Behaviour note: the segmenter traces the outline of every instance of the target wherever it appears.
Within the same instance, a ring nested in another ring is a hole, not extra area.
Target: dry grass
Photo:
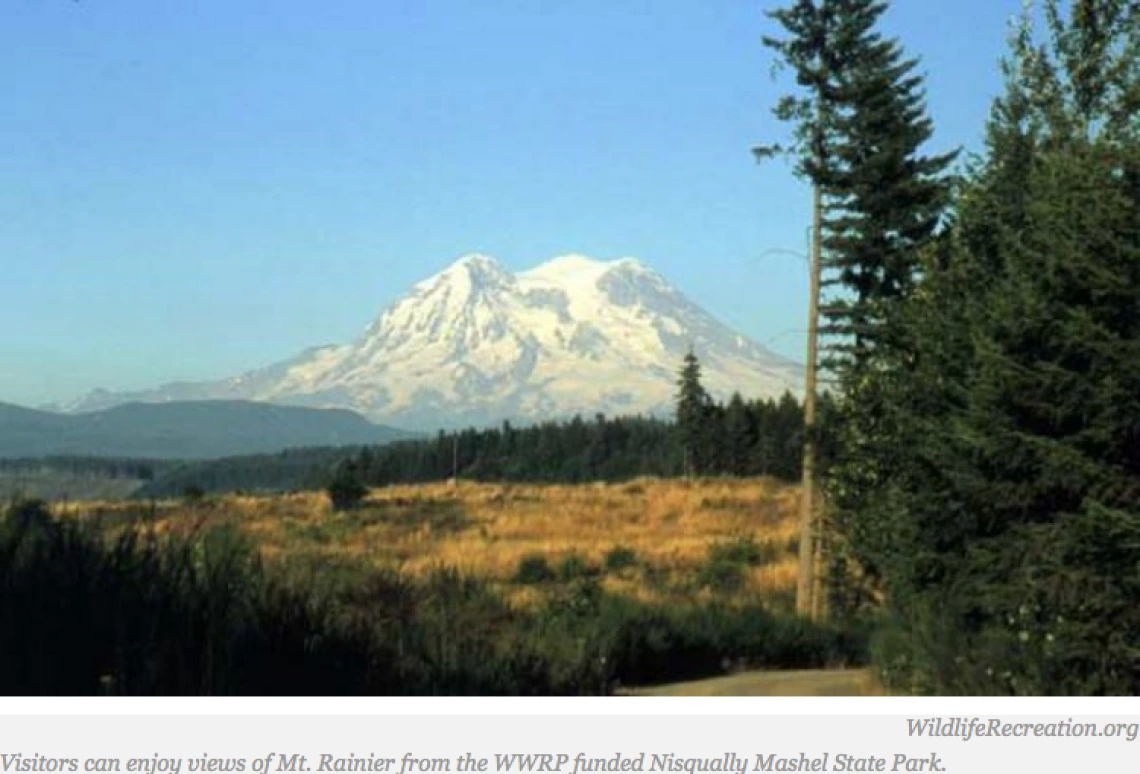
[[[719,479],[699,481],[641,479],[621,484],[543,485],[458,483],[387,487],[373,490],[358,509],[334,513],[322,492],[272,497],[224,496],[199,502],[163,501],[153,505],[127,502],[72,503],[66,507],[72,514],[113,522],[137,516],[162,533],[190,530],[218,523],[232,523],[253,537],[267,557],[304,553],[361,560],[378,565],[396,565],[415,575],[445,565],[501,583],[506,589],[524,556],[543,555],[556,571],[567,555],[576,554],[592,565],[603,566],[608,553],[618,546],[634,551],[634,565],[605,574],[606,587],[644,598],[662,597],[692,583],[712,544],[749,536],[762,547],[769,546],[776,558],[748,568],[740,596],[786,594],[794,584],[795,566],[789,543],[796,535],[795,509],[798,489],[772,480]],[[525,601],[536,592],[511,584],[511,597]]]

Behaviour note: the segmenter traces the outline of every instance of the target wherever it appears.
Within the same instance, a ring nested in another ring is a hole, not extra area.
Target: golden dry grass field
[[[794,584],[797,488],[770,479],[640,480],[616,484],[555,485],[448,483],[386,487],[372,490],[360,508],[335,513],[322,492],[272,496],[218,496],[197,502],[172,500],[148,504],[133,502],[75,502],[64,506],[68,515],[116,524],[140,518],[160,533],[184,532],[229,523],[251,536],[267,559],[298,555],[327,560],[339,559],[398,569],[415,575],[446,566],[487,579],[503,589],[514,602],[525,603],[539,593],[535,586],[511,583],[525,558],[542,556],[556,574],[575,563],[599,569],[605,588],[645,600],[718,594],[748,601],[788,599]],[[743,546],[753,559],[742,561],[729,593],[698,581],[714,546]]]

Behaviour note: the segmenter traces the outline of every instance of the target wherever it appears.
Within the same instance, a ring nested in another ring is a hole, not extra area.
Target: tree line
[[[769,476],[792,483],[800,478],[803,423],[801,402],[789,392],[778,398],[744,400],[738,393],[722,403],[712,400],[700,385],[698,363],[695,388],[702,397],[699,410],[684,408],[686,397],[694,389],[692,373],[681,372],[678,381],[677,419],[648,416],[579,417],[518,427],[508,421],[496,427],[441,431],[429,438],[407,439],[384,445],[293,449],[278,453],[179,463],[168,467],[138,491],[138,497],[158,497],[233,491],[287,491],[322,488],[332,482],[350,492],[366,486],[445,481],[454,477],[472,480],[565,483],[626,480],[642,476],[668,478],[684,476]],[[825,400],[826,416],[833,415],[834,401]]]
[[[177,464],[171,461],[133,458],[96,457],[75,455],[50,455],[52,456],[29,458],[0,458],[0,473],[14,475],[41,473],[64,473],[75,476],[86,476],[111,479],[128,479],[148,481],[152,479],[163,470]]]
[[[599,413],[591,421],[579,417],[518,428],[507,421],[498,427],[438,433],[434,438],[399,442],[364,449],[350,461],[361,481],[371,486],[444,480],[453,477],[475,480],[566,483],[625,480],[641,476],[672,477],[687,475],[770,476],[793,482],[799,475],[803,407],[790,392],[777,399],[744,400],[738,393],[725,403],[715,403],[705,395],[699,416],[681,411],[689,377],[681,374],[677,421],[645,416],[607,417]],[[690,422],[699,422],[700,434],[689,433]]]

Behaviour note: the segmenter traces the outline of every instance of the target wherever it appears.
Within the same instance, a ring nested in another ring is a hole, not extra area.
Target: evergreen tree
[[[794,73],[800,90],[779,100],[775,116],[794,125],[796,173],[821,187],[827,211],[823,226],[825,283],[833,289],[822,312],[830,342],[830,366],[865,362],[877,345],[888,339],[890,305],[912,289],[919,270],[919,250],[933,238],[946,207],[949,190],[944,174],[956,155],[925,156],[920,150],[933,134],[931,120],[926,116],[921,76],[914,73],[918,60],[906,59],[900,44],[875,30],[887,4],[881,0],[797,0],[791,6],[768,13],[786,32],[787,38],[765,38],[765,42]],[[757,149],[761,157],[783,149],[777,146]]]
[[[898,390],[898,373],[913,364],[901,308],[919,280],[924,253],[931,249],[950,191],[944,174],[955,155],[925,156],[920,149],[932,134],[915,60],[905,58],[900,44],[875,30],[887,4],[878,0],[801,0],[771,14],[789,36],[765,41],[795,73],[801,93],[784,98],[776,108],[777,117],[795,123],[798,154],[797,172],[818,187],[826,210],[820,226],[824,283],[829,292],[822,309],[826,342],[824,367],[833,371],[844,397],[832,417],[842,429],[832,442],[836,447],[826,481],[831,550],[861,553],[860,538],[886,535],[879,522],[896,517],[877,497],[895,472]],[[819,428],[814,425],[805,440],[813,450],[819,446]],[[805,571],[801,555],[801,589]]]
[[[724,430],[725,462],[724,471],[734,476],[744,476],[748,474],[750,453],[756,442],[756,429],[748,408],[739,392],[734,392],[725,410]]]
[[[710,442],[708,422],[711,411],[711,399],[701,383],[701,367],[695,354],[690,350],[686,355],[677,383],[678,387],[676,410],[676,422],[686,460],[686,473],[702,474],[707,472],[710,453]]]
[[[936,231],[948,202],[949,186],[944,174],[955,155],[925,156],[921,150],[932,134],[915,60],[906,58],[898,41],[882,37],[875,29],[887,4],[870,0],[835,0],[836,25],[834,56],[845,65],[835,85],[837,109],[832,150],[834,180],[827,190],[828,212],[824,227],[825,283],[831,291],[825,303],[823,332],[828,338],[826,365],[834,371],[844,398],[838,405],[837,455],[826,475],[833,555],[852,553],[871,578],[879,571],[877,556],[868,556],[867,545],[887,551],[906,529],[907,516],[888,495],[905,462],[899,439],[908,433],[904,408],[914,398],[907,378],[921,352],[908,335],[905,305],[912,298],[925,259],[937,250]],[[832,583],[847,583],[849,579],[833,576]]]
[[[871,359],[878,348],[898,343],[898,329],[891,308],[912,290],[919,273],[921,249],[931,242],[945,211],[949,191],[944,173],[957,154],[927,156],[921,150],[934,131],[925,110],[922,78],[915,71],[917,60],[906,58],[897,40],[884,38],[876,29],[887,4],[881,0],[823,0],[824,12],[835,20],[831,58],[842,64],[834,66],[831,93],[836,109],[827,112],[833,125],[828,152],[831,167],[825,190],[828,212],[824,228],[825,283],[834,291],[823,307],[824,333],[831,337],[832,365],[857,369]]]

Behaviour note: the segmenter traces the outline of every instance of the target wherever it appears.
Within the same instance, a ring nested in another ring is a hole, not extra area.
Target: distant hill
[[[166,459],[200,459],[246,454],[270,453],[293,447],[379,444],[413,436],[407,432],[372,423],[352,411],[337,409],[314,409],[244,401],[208,400],[164,403],[130,403],[95,412],[65,415],[0,403],[0,458],[80,455]]]

